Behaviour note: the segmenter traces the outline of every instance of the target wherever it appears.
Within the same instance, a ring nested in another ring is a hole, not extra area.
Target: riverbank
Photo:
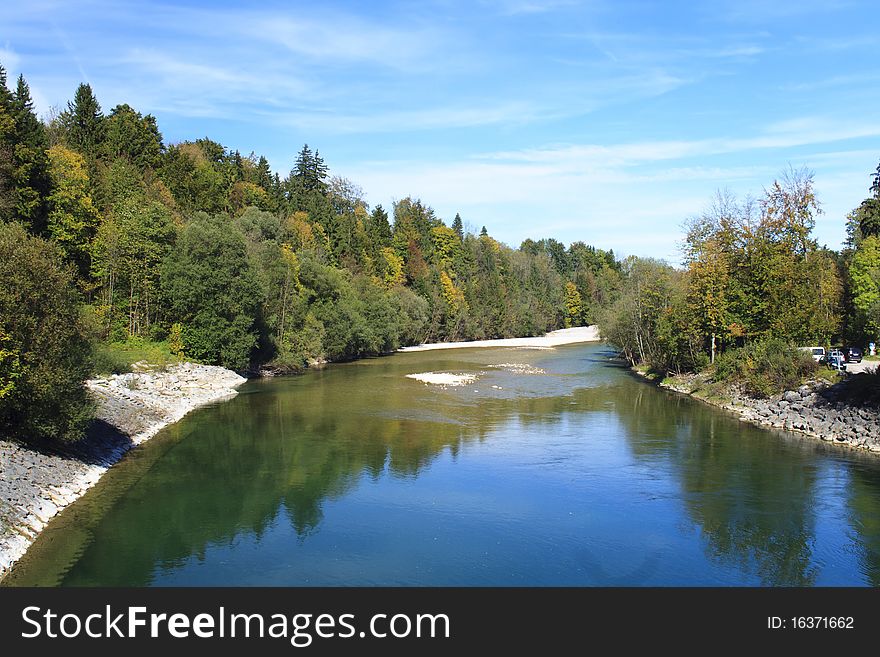
[[[727,386],[722,389],[712,386],[705,375],[682,375],[655,381],[660,387],[686,395],[736,414],[741,420],[760,427],[781,429],[809,436],[816,439],[880,454],[880,415],[877,408],[857,401],[854,389],[860,381],[854,377],[865,376],[860,374],[833,385],[825,381],[809,381],[794,390],[789,390],[768,399],[758,399],[744,394],[733,386]],[[651,380],[645,372],[634,369],[636,373]]]
[[[247,380],[226,368],[183,363],[170,366],[161,371],[143,371],[86,381],[87,385],[97,403],[96,419],[84,440],[72,446],[49,445],[36,449],[0,439],[0,580],[23,554],[50,520],[64,508],[80,497],[99,480],[104,473],[133,447],[156,435],[162,428],[179,420],[194,408],[236,396],[236,388]]]
[[[400,352],[423,351],[445,349],[487,347],[551,348],[562,345],[601,341],[597,325],[582,327],[577,327],[552,331],[543,336],[458,342],[430,343],[400,348]]]

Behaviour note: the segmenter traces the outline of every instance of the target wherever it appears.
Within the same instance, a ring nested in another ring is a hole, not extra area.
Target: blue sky
[[[12,77],[25,74],[40,112],[64,106],[82,80],[91,84],[105,111],[122,102],[156,116],[167,144],[206,135],[232,149],[266,155],[274,169],[285,176],[303,142],[319,150],[332,172],[361,185],[371,206],[410,196],[420,198],[449,223],[457,211],[475,230],[485,224],[493,236],[515,247],[526,237],[584,241],[623,254],[648,255],[678,263],[682,221],[704,209],[717,189],[758,196],[788,166],[811,168],[825,213],[817,218],[816,239],[837,249],[843,239],[845,214],[867,196],[870,176],[880,160],[880,23],[876,2],[836,2],[810,0],[670,2],[527,0],[323,2],[49,2],[33,0],[6,7],[0,16],[0,60]]]

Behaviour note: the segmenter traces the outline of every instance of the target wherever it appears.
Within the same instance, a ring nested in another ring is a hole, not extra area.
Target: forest
[[[95,374],[126,370],[135,354],[145,353],[226,366],[244,372],[297,372],[313,364],[390,353],[400,346],[423,342],[526,336],[594,321],[599,308],[620,286],[621,266],[613,254],[578,242],[567,247],[553,239],[528,240],[517,250],[494,240],[484,226],[476,235],[457,214],[448,224],[420,200],[405,196],[390,209],[369,207],[356,183],[331,173],[319,152],[306,145],[292,158],[288,176],[272,172],[266,157],[232,151],[208,138],[166,145],[155,118],[124,104],[105,112],[88,84],[80,84],[66,108],[45,119],[37,118],[27,82],[21,75],[12,90],[0,66],[0,349],[0,433],[11,438],[74,440],[81,436],[92,411],[82,381]]]
[[[253,373],[295,373],[314,364],[384,354],[413,343],[538,335],[557,328],[598,323],[603,337],[631,362],[666,374],[714,369],[722,374],[749,376],[754,370],[810,368],[795,346],[868,343],[880,334],[880,164],[871,175],[865,200],[845,218],[847,240],[840,252],[819,246],[811,234],[821,208],[809,170],[788,168],[755,199],[719,192],[702,214],[685,220],[680,267],[648,258],[625,257],[577,241],[567,246],[554,239],[525,240],[516,250],[494,239],[485,226],[476,234],[458,214],[448,223],[418,198],[404,197],[390,208],[370,207],[357,183],[331,173],[319,152],[304,144],[283,179],[261,155],[230,150],[207,137],[166,145],[155,118],[122,103],[105,113],[88,84],[80,84],[65,109],[37,118],[26,80],[21,75],[12,90],[0,65],[0,386],[0,434],[17,439],[75,440],[82,436],[93,411],[82,382],[90,376],[126,370],[135,354],[199,361]],[[765,378],[751,392],[767,395],[770,389]]]

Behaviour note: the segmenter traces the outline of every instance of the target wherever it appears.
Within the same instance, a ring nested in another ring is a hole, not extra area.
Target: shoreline
[[[820,441],[880,456],[880,415],[876,410],[853,404],[847,403],[844,388],[846,382],[830,385],[817,381],[808,382],[794,390],[788,390],[767,399],[758,399],[732,391],[731,399],[712,398],[699,394],[699,387],[704,381],[699,377],[682,377],[672,384],[655,379],[634,367],[630,367],[631,371],[646,381],[654,384],[663,389],[683,395],[736,415],[739,420],[764,429],[781,429]]]
[[[429,343],[400,348],[397,352],[413,352],[446,349],[465,348],[512,347],[541,349],[570,344],[601,341],[597,325],[591,325],[584,327],[576,327],[548,332],[544,336],[453,342]]]
[[[97,403],[96,417],[86,438],[73,445],[54,445],[41,449],[0,439],[0,577],[0,581],[23,555],[52,518],[87,492],[115,464],[130,450],[153,437],[162,429],[176,422],[196,408],[233,397],[238,394],[236,388],[248,379],[222,367],[181,363],[156,372],[144,371],[85,381]]]
[[[196,408],[231,398],[238,394],[236,388],[248,379],[222,367],[182,363],[157,371],[140,371],[85,381],[97,405],[95,419],[86,438],[73,445],[51,445],[37,447],[0,439],[0,582],[33,543],[51,519],[93,487],[110,468],[122,459],[127,452],[146,441]],[[534,349],[549,349],[563,345],[601,341],[597,325],[552,331],[543,336],[425,344],[401,348],[400,352],[464,348],[508,347]]]

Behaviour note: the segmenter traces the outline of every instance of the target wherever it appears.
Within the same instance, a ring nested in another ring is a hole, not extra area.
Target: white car
[[[824,362],[826,357],[826,352],[824,347],[800,347],[799,349],[810,353],[812,358],[818,363]]]

